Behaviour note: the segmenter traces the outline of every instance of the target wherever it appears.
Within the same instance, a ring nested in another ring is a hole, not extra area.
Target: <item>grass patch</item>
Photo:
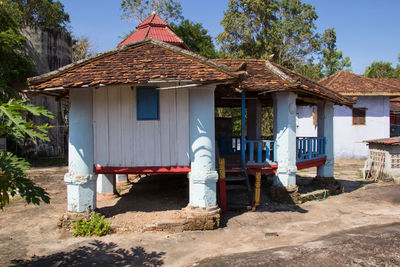
[[[87,221],[84,217],[79,219],[73,223],[73,227],[75,231],[73,232],[73,236],[91,236],[95,235],[99,236],[103,236],[107,234],[111,233],[112,229],[109,222],[104,219],[104,216],[101,216],[95,213],[95,214],[91,215]]]

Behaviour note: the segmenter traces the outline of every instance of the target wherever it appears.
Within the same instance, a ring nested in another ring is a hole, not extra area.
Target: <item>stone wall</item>
[[[72,37],[67,33],[52,31],[29,27],[21,30],[22,34],[27,38],[26,46],[28,54],[32,56],[35,66],[36,75],[38,75],[55,70],[72,62]],[[31,143],[23,149],[24,153],[28,156],[41,156],[50,157],[48,156],[64,157],[67,153],[67,142],[68,130],[66,124],[66,116],[65,112],[67,103],[62,101],[58,101],[53,97],[36,95],[30,97],[31,103],[35,105],[44,107],[54,114],[55,119],[39,118],[35,118],[34,122],[39,124],[48,123],[54,127],[49,130],[50,142],[44,142],[40,141],[36,144]]]

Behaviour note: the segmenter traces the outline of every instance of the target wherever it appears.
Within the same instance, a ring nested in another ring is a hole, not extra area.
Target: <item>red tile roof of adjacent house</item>
[[[217,83],[226,83],[239,82],[240,73],[233,71],[225,65],[213,61],[181,48],[153,39],[147,39],[120,47],[115,49],[74,63],[63,67],[55,71],[28,79],[28,83],[29,89],[58,96],[63,89],[104,85],[145,83],[158,80],[167,81],[185,81],[198,84]]]
[[[349,105],[354,104],[353,100],[338,93],[318,83],[300,75],[275,63],[273,63],[267,60],[245,59],[215,59],[216,62],[219,62],[229,66],[234,69],[247,70],[248,78],[240,82],[240,88],[251,91],[255,91],[268,92],[290,90],[300,92],[315,97],[315,96],[329,100],[336,104],[342,104]]]
[[[150,38],[158,39],[159,40],[189,50],[189,49],[182,39],[178,37],[165,21],[160,18],[157,14],[152,14],[140,24],[137,27],[135,31],[124,40],[120,44],[119,42],[118,47],[134,42]]]
[[[383,138],[381,139],[367,140],[363,142],[370,143],[382,144],[389,145],[400,145],[400,137],[391,137],[389,138]]]
[[[344,95],[358,96],[362,95],[385,96],[400,96],[400,86],[396,86],[392,84],[385,83],[380,80],[373,79],[369,78],[346,71],[343,70],[331,76],[320,81],[320,83]]]

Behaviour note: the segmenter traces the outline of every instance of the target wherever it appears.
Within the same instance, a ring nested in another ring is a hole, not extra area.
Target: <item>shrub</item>
[[[94,235],[101,236],[111,233],[112,228],[111,227],[109,222],[104,219],[104,216],[101,216],[97,214],[94,214],[90,216],[89,220],[84,219],[86,218],[81,218],[74,222],[73,226],[75,230],[73,233],[73,236],[90,236]]]

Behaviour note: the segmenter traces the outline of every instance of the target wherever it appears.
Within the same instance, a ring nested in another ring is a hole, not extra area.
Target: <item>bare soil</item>
[[[280,259],[286,259],[290,262],[298,260],[305,265],[325,265],[323,257],[305,258],[298,256],[311,251],[317,255],[324,255],[323,244],[312,242],[327,238],[335,243],[334,237],[352,231],[353,235],[346,235],[346,239],[338,239],[338,246],[329,245],[328,257],[333,254],[341,255],[343,245],[363,239],[376,248],[381,246],[383,250],[375,250],[379,255],[385,250],[382,239],[387,241],[398,237],[399,227],[387,229],[392,235],[380,238],[370,237],[365,229],[385,229],[386,225],[400,222],[400,185],[379,182],[373,183],[361,179],[358,170],[364,163],[358,160],[346,160],[337,162],[334,174],[344,187],[345,194],[330,197],[322,201],[312,201],[300,205],[276,204],[269,201],[265,194],[262,194],[262,204],[256,212],[232,211],[222,216],[222,228],[213,231],[172,233],[162,232],[141,232],[145,225],[157,221],[178,218],[181,209],[188,204],[188,187],[187,178],[183,176],[153,176],[130,180],[132,184],[119,188],[121,197],[109,200],[98,200],[99,211],[104,214],[117,232],[103,237],[83,238],[73,238],[70,232],[61,231],[56,227],[58,219],[66,210],[66,185],[62,179],[67,167],[33,168],[28,174],[39,185],[46,188],[51,197],[51,203],[38,206],[27,205],[20,199],[15,199],[0,214],[0,266],[56,266],[67,265],[128,266],[132,265],[145,266],[188,266],[207,258],[242,253],[282,249]],[[300,171],[298,179],[309,179],[315,176],[315,169]],[[336,265],[354,264],[350,261],[338,261]],[[267,184],[263,180],[262,193],[266,191]],[[292,248],[298,248],[293,253],[284,254]],[[389,256],[399,252],[388,249]],[[353,255],[365,256],[352,251]]]

